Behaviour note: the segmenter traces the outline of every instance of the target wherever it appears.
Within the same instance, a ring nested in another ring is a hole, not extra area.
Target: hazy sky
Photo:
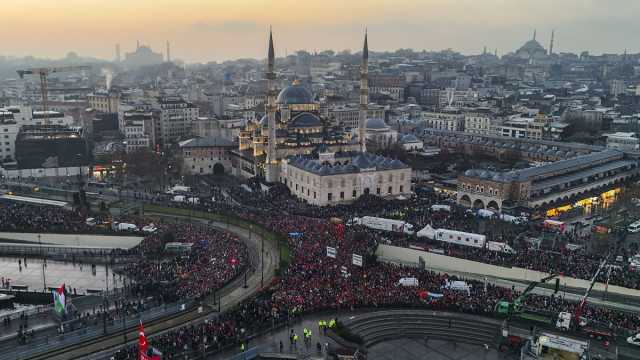
[[[0,54],[62,57],[69,51],[109,59],[115,58],[114,44],[121,43],[122,54],[133,51],[137,40],[159,52],[164,52],[166,39],[172,43],[172,56],[189,62],[265,56],[268,26],[273,24],[276,52],[280,56],[298,49],[315,50],[332,49],[360,49],[364,27],[369,27],[369,45],[372,50],[389,50],[404,47],[433,50],[451,48],[468,54],[481,52],[485,44],[492,52],[495,47],[500,54],[514,50],[531,37],[537,27],[538,40],[547,48],[552,27],[556,29],[556,51],[622,52],[627,47],[631,53],[640,52],[640,42],[636,39],[640,31],[640,0],[270,0],[3,0],[2,4],[1,47]]]

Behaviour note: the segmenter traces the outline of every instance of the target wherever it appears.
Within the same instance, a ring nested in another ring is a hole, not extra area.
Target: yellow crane
[[[44,124],[47,125],[49,124],[48,117],[49,117],[48,110],[48,78],[49,74],[63,72],[83,71],[91,69],[91,66],[79,65],[77,66],[51,67],[33,68],[22,70],[18,70],[17,72],[21,79],[23,79],[25,75],[39,75],[41,84],[41,90],[43,107],[44,115]]]

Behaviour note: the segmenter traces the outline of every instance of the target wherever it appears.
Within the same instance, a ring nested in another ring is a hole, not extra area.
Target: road
[[[216,295],[221,297],[219,308],[223,313],[259,291],[262,285],[262,267],[260,252],[262,245],[263,239],[256,234],[236,226],[217,222],[210,223],[206,220],[193,219],[191,220],[209,224],[215,227],[235,233],[247,246],[250,253],[251,265],[254,270],[248,274],[245,289],[244,284],[244,277],[239,277],[219,291]],[[108,335],[88,344],[79,344],[38,355],[29,359],[63,360],[85,358],[96,358],[106,357],[121,348],[124,342],[123,333],[119,333]],[[164,321],[155,322],[145,327],[146,336],[151,339],[172,329],[192,323],[197,323],[217,315],[218,305],[211,296],[204,301],[201,311],[196,310],[184,313],[180,316]],[[278,263],[277,254],[277,244],[264,239],[264,285],[268,284],[273,280]],[[128,330],[126,336],[129,340],[126,344],[135,344],[137,340],[138,330],[133,328]]]

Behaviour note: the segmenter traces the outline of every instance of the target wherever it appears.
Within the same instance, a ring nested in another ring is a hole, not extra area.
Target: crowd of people
[[[406,246],[415,239],[385,234],[358,226],[348,227],[338,236],[329,218],[373,215],[405,218],[419,226],[426,225],[478,232],[480,221],[472,214],[456,208],[449,214],[435,213],[429,207],[442,199],[385,202],[375,197],[363,197],[353,205],[322,209],[297,202],[286,195],[286,190],[276,185],[267,194],[260,191],[228,190],[234,201],[190,205],[204,211],[225,212],[259,225],[288,239],[290,261],[275,282],[255,296],[215,319],[197,325],[193,324],[172,330],[151,339],[151,345],[159,349],[166,359],[178,358],[185,353],[218,350],[244,342],[250,335],[304,315],[320,311],[403,306],[420,307],[477,314],[493,315],[498,301],[514,299],[519,293],[510,289],[425,270],[376,262],[374,254],[377,245],[384,241]],[[134,251],[138,259],[120,270],[134,280],[140,297],[154,293],[166,299],[172,295],[177,299],[206,297],[238,275],[249,259],[247,250],[233,234],[215,230],[205,225],[193,225],[185,222],[165,223],[159,222],[155,233],[148,235]],[[603,256],[559,250],[532,249],[515,243],[516,254],[497,253],[481,248],[471,248],[433,243],[443,248],[446,254],[504,266],[518,266],[537,270],[552,271],[581,278],[591,278]],[[81,232],[83,221],[79,216],[45,209],[40,212],[23,205],[17,206],[20,220],[13,218],[6,203],[0,211],[3,220],[0,229],[17,228],[27,230],[31,227],[47,230],[47,217],[50,212],[53,224],[70,224],[66,230]],[[640,330],[640,315],[587,305],[584,316],[615,331],[636,332]],[[572,311],[577,304],[557,296],[530,295],[525,301],[526,306],[551,312]],[[507,241],[526,229],[516,226],[494,227],[490,223],[486,231],[493,231],[492,239]],[[192,243],[189,251],[184,254],[167,254],[164,250],[168,242]],[[609,282],[631,287],[638,285],[613,270]],[[129,347],[113,355],[117,359],[136,359],[136,347]],[[464,291],[448,287],[448,282],[462,279],[470,286]],[[404,286],[399,283],[401,278],[416,278],[418,286]],[[353,265],[352,254],[364,256],[364,266]],[[335,258],[327,256],[327,246],[336,248]],[[151,220],[141,218],[127,220],[141,225]]]
[[[274,232],[289,236],[290,265],[274,285],[217,318],[200,325],[190,325],[171,331],[151,340],[151,344],[163,353],[166,359],[175,359],[194,352],[211,351],[246,343],[246,339],[251,335],[314,312],[333,310],[338,312],[351,309],[408,306],[492,316],[498,303],[502,300],[512,301],[519,293],[511,289],[448,275],[420,269],[376,262],[371,256],[377,243],[376,237],[364,235],[357,229],[347,229],[343,239],[333,234],[331,223],[325,219],[290,214],[286,216],[273,211],[253,212],[240,207],[235,211],[240,217],[257,223]],[[611,331],[631,333],[640,330],[640,315],[597,307],[587,304],[583,313],[591,322],[606,326]],[[557,296],[544,296],[534,295],[527,298],[525,306],[547,312],[573,311],[576,303]],[[115,353],[115,360],[135,359],[136,350],[134,346]],[[457,280],[466,281],[468,288],[464,290],[448,287],[449,282]],[[354,253],[363,255],[366,260],[362,267],[351,264]],[[401,286],[400,278],[416,278],[419,286]],[[337,248],[336,258],[327,257],[326,246]]]
[[[4,201],[0,201],[0,231],[15,232],[55,232],[84,233],[95,232],[86,225],[84,219],[77,212],[64,210],[59,207],[47,205],[33,205],[22,203]]]
[[[167,301],[182,299],[199,299],[210,294],[223,286],[241,273],[249,263],[247,249],[234,234],[214,229],[205,224],[176,223],[172,224],[158,224],[158,230],[153,234],[146,237],[139,246],[140,252],[140,257],[138,261],[129,263],[122,271],[134,281],[141,289],[145,289],[145,293],[160,291],[163,298]],[[165,251],[165,245],[170,242],[188,244],[184,251],[172,254]]]

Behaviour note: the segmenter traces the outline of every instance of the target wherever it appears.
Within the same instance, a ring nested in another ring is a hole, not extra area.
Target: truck
[[[116,229],[119,231],[124,231],[137,232],[139,231],[138,227],[134,224],[128,223],[117,223],[116,225]]]
[[[355,218],[350,221],[348,225],[362,225],[372,229],[400,233],[404,233],[410,235],[414,235],[413,225],[405,221],[381,218],[368,216],[365,216],[361,218]]]
[[[464,246],[469,246],[479,248],[484,248],[486,240],[486,236],[481,234],[470,233],[461,231],[445,229],[435,229],[435,240]]]
[[[558,274],[551,274],[551,275],[541,279],[540,281],[531,282],[519,296],[511,302],[504,300],[499,301],[495,310],[496,314],[507,317],[509,319],[516,316],[530,320],[550,323],[552,319],[548,319],[546,316],[533,313],[528,313],[523,306],[523,301],[533,290],[536,287],[540,284],[544,283],[558,276]]]

